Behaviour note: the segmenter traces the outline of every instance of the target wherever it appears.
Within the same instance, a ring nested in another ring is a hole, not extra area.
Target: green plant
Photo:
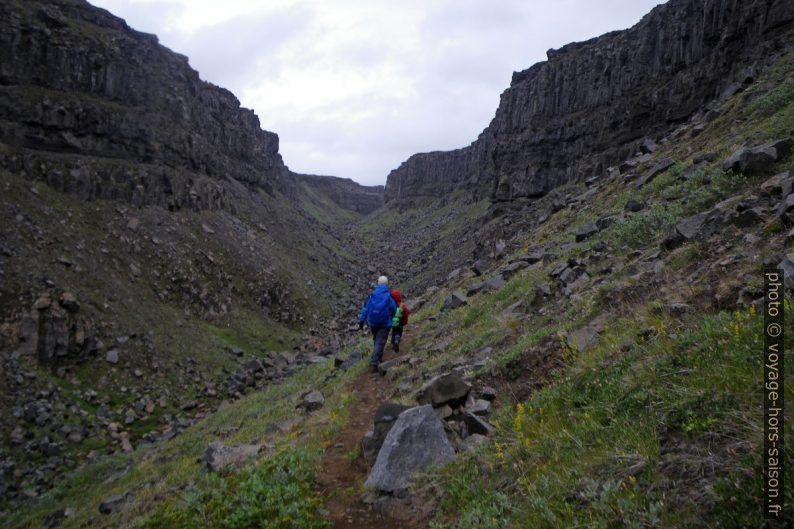
[[[226,529],[319,529],[329,526],[318,500],[313,494],[314,475],[310,464],[317,456],[304,449],[284,450],[264,462],[246,467],[238,474],[222,477],[215,474],[205,475],[190,487],[178,503],[161,507],[143,523],[142,528],[189,528],[200,527]]]

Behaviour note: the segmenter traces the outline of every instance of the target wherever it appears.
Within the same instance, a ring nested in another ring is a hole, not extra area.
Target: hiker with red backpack
[[[378,366],[382,358],[383,350],[387,341],[393,318],[398,309],[397,304],[393,298],[389,289],[387,276],[380,276],[376,287],[369,297],[359,316],[359,329],[363,329],[363,325],[366,321],[373,335],[373,351],[370,363],[373,371],[377,371]]]
[[[399,352],[399,346],[403,332],[403,328],[407,325],[410,312],[406,304],[402,303],[401,294],[398,290],[394,289],[391,293],[391,295],[398,307],[396,312],[392,320],[391,333],[392,348],[394,352]]]

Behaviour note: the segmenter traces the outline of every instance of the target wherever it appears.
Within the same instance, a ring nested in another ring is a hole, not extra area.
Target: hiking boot
[[[378,365],[374,364],[370,364],[372,374],[373,373],[378,373]]]
[[[399,352],[399,344],[393,343],[392,346],[393,351],[395,352]]]

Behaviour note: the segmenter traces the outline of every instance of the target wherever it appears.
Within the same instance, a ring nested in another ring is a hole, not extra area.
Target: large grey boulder
[[[660,161],[640,178],[636,183],[636,187],[641,187],[649,183],[658,176],[666,171],[675,164],[675,161],[669,158],[665,158]]]
[[[425,384],[416,394],[416,399],[419,404],[429,404],[435,407],[439,407],[445,404],[449,404],[454,407],[465,402],[471,388],[457,373],[451,372],[434,378]]]
[[[418,472],[434,466],[441,466],[454,460],[454,450],[447,437],[442,423],[430,405],[423,405],[403,411],[387,435],[379,452],[375,463],[365,483],[366,488],[387,492],[404,491]]]

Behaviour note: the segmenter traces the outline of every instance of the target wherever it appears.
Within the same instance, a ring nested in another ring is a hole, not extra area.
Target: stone
[[[140,220],[137,218],[133,217],[128,220],[126,227],[131,231],[136,232],[140,226]]]
[[[445,302],[443,309],[445,311],[457,309],[458,308],[467,305],[468,301],[466,296],[460,291],[455,291],[449,296]]]
[[[430,404],[434,407],[439,407],[448,404],[453,407],[457,406],[465,402],[471,388],[471,386],[466,382],[456,373],[448,373],[436,377],[432,379],[420,388],[416,395],[416,399],[419,404]]]
[[[453,416],[453,411],[452,407],[446,404],[438,408],[436,408],[436,412],[441,420],[445,420]]]
[[[52,305],[52,300],[49,294],[41,294],[34,304],[34,310],[44,310],[48,308]]]
[[[324,403],[324,397],[320,391],[314,390],[304,395],[302,400],[298,407],[304,408],[308,412],[314,411],[319,409],[323,407]]]
[[[790,152],[794,142],[791,138],[787,138],[771,142],[755,147],[750,148],[744,147],[733,152],[723,163],[723,169],[726,171],[732,171],[751,176],[769,173],[777,161],[785,156]]]
[[[670,168],[675,165],[675,161],[670,158],[664,158],[644,174],[636,183],[636,187],[641,187],[651,182],[658,176],[662,174]]]
[[[496,259],[499,259],[504,253],[506,249],[506,243],[502,240],[496,241],[494,255]]]
[[[472,405],[467,407],[466,410],[476,415],[485,416],[489,415],[491,411],[491,404],[488,400],[484,399],[476,399]]]
[[[693,215],[682,220],[676,225],[676,231],[687,240],[691,240],[703,235],[706,221],[709,215],[709,211]]]
[[[792,259],[793,254],[785,258],[777,264],[776,268],[782,270],[784,275],[784,285],[786,289],[794,290],[794,259]]]
[[[535,301],[537,301],[551,297],[552,293],[550,285],[548,283],[542,282],[537,285],[535,291]]]
[[[390,369],[409,362],[410,357],[404,356],[387,361],[381,362],[378,366],[378,371],[380,374],[385,376]]]
[[[645,138],[640,145],[640,151],[644,154],[650,154],[654,153],[657,149],[657,144],[653,140],[649,138]]]
[[[493,434],[495,431],[494,427],[482,418],[468,411],[465,411],[462,416],[463,423],[465,424],[469,435],[476,434],[480,434],[485,436]]]
[[[787,173],[780,173],[771,177],[761,184],[760,189],[762,192],[774,196],[784,197],[790,193],[791,183],[794,179]],[[784,194],[784,190],[790,191]]]
[[[484,435],[475,433],[468,436],[460,442],[460,451],[465,452],[473,452],[480,446],[487,441],[487,437]]]
[[[454,451],[447,437],[442,423],[430,405],[423,405],[402,412],[387,435],[379,452],[375,463],[365,483],[365,487],[385,492],[395,493],[406,490],[417,473],[433,467],[443,466],[455,459]]]
[[[776,217],[780,218],[783,222],[790,225],[794,223],[794,194],[789,194],[781,201],[777,208],[776,213]]]
[[[106,361],[109,363],[113,364],[117,364],[119,360],[119,353],[118,349],[113,348],[113,349],[108,350],[106,354]]]
[[[215,472],[219,472],[229,467],[240,465],[250,458],[255,458],[260,452],[262,445],[256,444],[248,444],[228,446],[218,440],[209,445],[204,455],[204,462],[209,470]]]
[[[126,505],[134,500],[134,496],[129,491],[122,494],[109,497],[102,501],[99,506],[99,512],[108,515],[119,511],[125,507]]]
[[[577,229],[575,233],[576,242],[580,242],[585,240],[599,231],[598,227],[596,226],[595,222],[588,222]]]
[[[611,226],[614,222],[620,218],[618,215],[608,215],[598,219],[596,222],[597,229],[601,231],[606,229]]]
[[[472,272],[477,276],[482,275],[487,268],[487,263],[484,259],[479,259],[473,263],[471,267]]]
[[[481,388],[478,392],[479,397],[485,400],[490,401],[496,400],[497,393],[495,389],[489,386],[486,386]]]
[[[527,261],[519,260],[511,263],[500,270],[501,277],[506,281],[521,270],[529,266],[529,264]]]
[[[63,292],[59,299],[59,304],[65,309],[69,312],[74,313],[79,312],[80,306],[76,296],[70,292]]]
[[[589,350],[598,343],[599,337],[598,333],[592,326],[587,325],[574,331],[570,332],[564,334],[564,338],[568,346],[575,349],[580,352],[585,352]]]
[[[527,254],[521,258],[523,260],[529,264],[533,264],[539,262],[543,259],[546,252],[545,248],[541,246],[534,246],[529,248]]]
[[[244,370],[255,373],[264,371],[264,367],[262,363],[259,359],[251,359],[243,364],[242,367]]]
[[[515,302],[507,307],[501,311],[501,316],[511,316],[516,314],[520,312],[524,307],[524,302],[519,300],[520,301]]]

